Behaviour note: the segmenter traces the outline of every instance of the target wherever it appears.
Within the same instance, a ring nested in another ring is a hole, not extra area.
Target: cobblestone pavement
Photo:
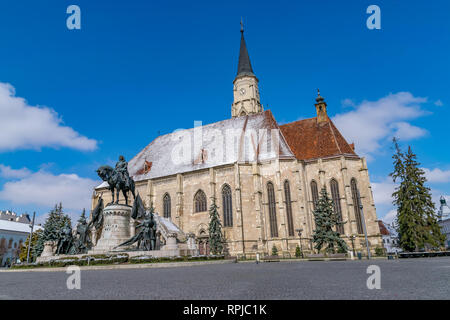
[[[66,282],[69,275],[64,272],[0,272],[0,299],[412,299],[450,299],[450,258],[430,258],[424,259],[341,261],[303,261],[260,263],[245,263],[195,266],[171,268],[99,270],[81,270],[81,290],[67,290]],[[381,289],[368,290],[366,283],[369,276],[366,269],[370,265],[378,265],[381,271]]]

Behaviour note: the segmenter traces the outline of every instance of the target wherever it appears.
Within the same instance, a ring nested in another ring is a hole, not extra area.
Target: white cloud
[[[51,208],[57,203],[62,202],[64,208],[79,211],[83,208],[90,209],[92,191],[94,186],[98,185],[100,182],[86,178],[82,178],[75,174],[64,174],[54,175],[45,171],[41,170],[25,177],[19,180],[6,182],[0,192],[0,199],[9,201],[15,204],[32,205],[43,206]]]
[[[450,182],[450,170],[442,170],[438,168],[431,170],[427,168],[421,168],[424,170],[426,178],[427,178],[428,182],[433,183],[443,183]]]
[[[392,205],[392,201],[393,201],[392,195],[395,190],[396,183],[395,185],[390,178],[386,178],[384,181],[380,182],[373,182],[371,183],[373,194],[374,199],[376,206],[381,205]]]
[[[403,139],[408,140],[420,137],[426,134],[426,130],[412,125],[405,121],[416,119],[428,112],[421,109],[421,105],[427,102],[427,98],[415,97],[410,92],[400,92],[395,94],[391,94],[376,101],[364,101],[354,107],[351,111],[336,115],[333,120],[346,139],[350,142],[355,142],[356,148],[359,153],[369,157],[381,149],[383,143],[384,143],[394,136]]]
[[[354,101],[348,98],[347,98],[343,100],[342,99],[341,103],[344,107],[348,107],[349,106],[354,107],[355,105]]]
[[[395,210],[391,210],[383,217],[382,221],[386,223],[390,224],[396,219],[397,215],[397,211]]]
[[[435,105],[441,107],[439,106],[443,106],[443,103],[440,99],[434,102]]]
[[[0,177],[8,179],[23,178],[30,175],[31,171],[26,168],[17,169],[13,169],[9,166],[6,166],[2,164],[0,164]]]
[[[411,140],[425,135],[427,132],[426,130],[416,126],[414,126],[406,122],[396,122],[391,125],[391,129],[394,129],[394,136],[400,139]]]
[[[438,210],[440,206],[440,199],[442,195],[446,200],[449,205],[450,203],[450,195],[448,195],[448,191],[446,191],[436,188],[432,188],[431,191],[432,196],[432,200],[435,204],[436,208],[436,210]]]
[[[67,147],[84,151],[90,151],[97,148],[97,141],[81,135],[68,126],[64,126],[61,117],[53,110],[49,108],[40,106],[30,106],[25,99],[15,96],[15,92],[14,87],[9,84],[0,82],[0,151],[22,149],[39,149],[44,146],[51,147]]]
[[[391,194],[395,191],[396,183],[395,185],[389,176],[386,179],[380,182],[373,182],[371,183],[373,194],[374,200],[377,210],[378,218],[385,222],[390,224],[396,216],[396,212],[392,203],[393,199]],[[381,213],[388,211],[388,213],[381,217]]]

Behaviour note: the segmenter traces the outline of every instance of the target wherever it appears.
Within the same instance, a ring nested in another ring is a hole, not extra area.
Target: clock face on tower
[[[246,92],[247,91],[243,88],[242,87],[239,91],[241,95],[244,95]]]

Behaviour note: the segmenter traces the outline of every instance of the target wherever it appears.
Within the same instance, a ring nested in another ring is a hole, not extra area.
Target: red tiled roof
[[[280,126],[281,131],[293,153],[294,153],[297,159],[302,160],[321,158],[337,155],[342,155],[346,154],[356,156],[356,154],[351,146],[341,134],[329,118],[327,122],[317,123],[317,118],[315,117],[310,119],[300,120]]]
[[[388,230],[385,226],[383,222],[384,221],[379,220],[378,223],[380,229],[380,233],[383,235],[390,235],[389,231]]]

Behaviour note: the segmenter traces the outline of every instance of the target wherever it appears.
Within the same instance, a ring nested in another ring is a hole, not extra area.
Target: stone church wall
[[[343,219],[348,222],[344,225],[345,236],[343,237],[351,250],[352,246],[349,236],[357,233],[350,183],[350,178],[355,178],[361,195],[371,249],[381,245],[381,240],[366,162],[359,158],[345,158],[343,156],[330,159],[324,159],[305,163],[297,160],[279,160],[258,164],[235,164],[146,181],[136,182],[136,188],[148,207],[151,201],[157,213],[163,215],[163,195],[169,193],[171,201],[171,220],[187,233],[192,232],[199,238],[208,236],[209,211],[194,213],[194,195],[200,189],[205,192],[207,199],[207,211],[214,196],[223,221],[222,187],[227,183],[232,191],[233,227],[224,227],[223,229],[227,242],[227,252],[232,255],[246,255],[251,256],[259,252],[270,254],[274,244],[277,248],[280,254],[294,254],[300,239],[296,230],[302,228],[302,247],[305,252],[310,252],[313,245],[311,240],[314,227],[313,208],[310,183],[314,179],[318,184],[318,189],[325,185],[330,195],[330,181],[334,178],[338,182]],[[272,238],[270,234],[269,209],[267,189],[268,181],[274,184],[278,237]],[[289,181],[294,231],[294,235],[288,235],[288,229],[284,183],[287,179]],[[364,235],[359,235],[354,242],[356,251],[365,248]],[[101,190],[106,204],[111,201],[110,191]],[[97,198],[92,202],[95,207]]]

